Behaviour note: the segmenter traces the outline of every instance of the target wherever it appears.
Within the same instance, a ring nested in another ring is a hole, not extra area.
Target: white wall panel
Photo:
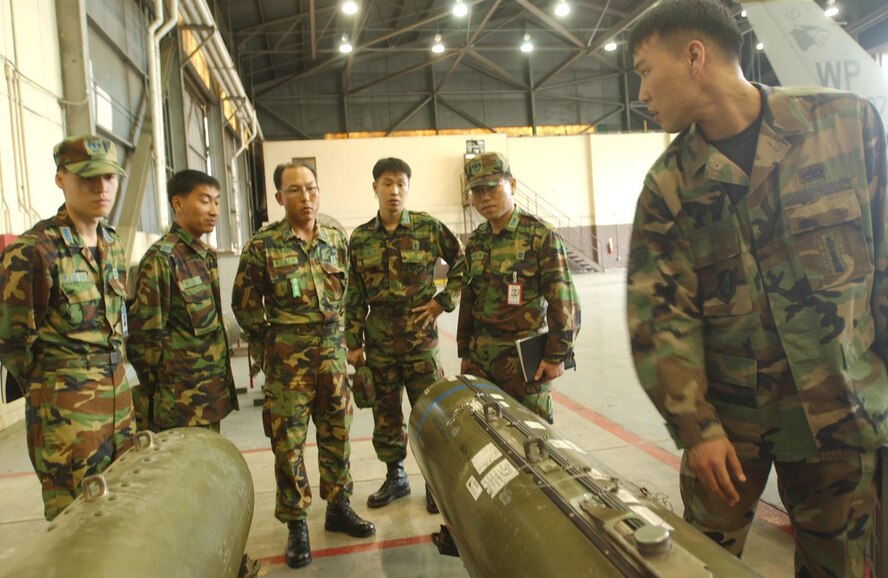
[[[55,169],[52,157],[52,147],[64,137],[63,112],[59,103],[62,94],[61,69],[54,0],[33,0],[28,2],[3,0],[0,6],[0,56],[5,69],[0,84],[0,210],[0,233],[21,234],[37,220],[51,216],[63,201],[62,193],[53,183]],[[23,127],[24,148],[14,137],[13,122]],[[6,69],[13,76],[12,87],[7,80]],[[27,213],[23,208],[29,201],[33,211]],[[16,165],[21,169],[16,177]]]
[[[492,135],[465,135],[426,137],[402,137],[332,140],[265,142],[264,147],[269,219],[273,221],[283,218],[283,211],[274,198],[273,172],[276,165],[297,158],[313,157],[317,159],[318,178],[321,189],[321,211],[337,219],[350,231],[375,215],[378,205],[372,189],[372,167],[381,157],[397,157],[406,161],[411,167],[413,174],[407,205],[409,209],[429,212],[457,231],[462,219],[460,180],[467,139],[484,138],[487,151],[508,152],[507,136]]]
[[[592,206],[591,165],[587,135],[575,136],[532,137],[512,138],[508,140],[508,155],[512,172],[519,181],[519,189],[533,199],[534,193],[568,216],[578,225],[589,225],[593,210]]]
[[[648,133],[602,134],[589,135],[590,146],[589,150],[592,167],[592,186],[594,193],[594,212],[598,226],[629,224],[633,221],[636,203],[642,187],[645,176],[652,165],[665,150],[671,140],[671,135],[660,132]]]

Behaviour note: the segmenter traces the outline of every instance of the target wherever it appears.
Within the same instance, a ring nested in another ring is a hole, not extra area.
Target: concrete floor
[[[411,455],[406,464],[414,494],[377,511],[366,508],[366,498],[379,487],[386,468],[376,460],[371,443],[372,417],[369,410],[356,410],[352,434],[352,473],[356,487],[352,502],[359,514],[375,522],[378,532],[373,538],[360,540],[323,531],[323,503],[313,509],[309,522],[314,562],[306,568],[291,571],[282,561],[287,532],[286,527],[273,518],[274,502],[273,457],[262,431],[260,409],[252,404],[259,395],[257,387],[241,396],[241,411],[224,420],[221,432],[240,448],[253,474],[255,489],[255,512],[246,552],[264,565],[259,575],[272,577],[303,575],[332,576],[349,575],[357,569],[363,577],[465,577],[467,573],[458,559],[440,556],[430,541],[430,532],[437,531],[443,519],[424,510],[423,480]],[[677,514],[682,509],[678,488],[678,453],[666,432],[661,419],[638,384],[631,364],[624,320],[624,272],[576,276],[583,309],[583,325],[577,346],[578,369],[555,382],[555,428],[629,481],[668,496]],[[22,423],[0,433],[0,561],[45,528],[39,486],[28,460]],[[792,577],[792,539],[772,481],[748,541],[744,561],[767,578]],[[455,338],[456,314],[440,317],[442,359],[448,375],[458,373]],[[316,450],[312,443],[306,460],[313,489],[317,488]],[[247,386],[245,357],[234,360],[240,386]]]

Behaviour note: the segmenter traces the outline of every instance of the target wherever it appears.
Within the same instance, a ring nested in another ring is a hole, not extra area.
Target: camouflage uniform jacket
[[[27,387],[29,377],[37,365],[49,362],[57,366],[70,362],[79,365],[97,355],[104,355],[121,350],[126,329],[125,290],[126,284],[123,243],[110,225],[99,224],[98,244],[99,265],[89,249],[84,246],[63,205],[54,217],[40,222],[4,250],[0,259],[0,361],[23,387]]]
[[[275,331],[293,331],[293,325],[341,325],[344,314],[344,295],[347,277],[347,243],[344,235],[334,228],[316,222],[314,237],[309,247],[296,236],[287,219],[262,227],[244,248],[235,281],[232,299],[233,311],[247,338],[253,358],[260,364],[259,369],[264,369],[266,339],[273,339]]]
[[[473,233],[466,244],[466,276],[462,289],[457,338],[459,358],[468,358],[475,334],[513,340],[538,333],[548,327],[549,333],[543,358],[556,364],[572,357],[574,339],[579,330],[579,301],[567,262],[564,245],[560,235],[551,226],[516,206],[506,226],[494,236],[489,222],[483,222]],[[508,305],[507,300],[509,284],[521,285],[521,305]]]
[[[150,247],[140,262],[134,303],[130,312],[131,327],[127,345],[127,353],[147,394],[155,398],[154,422],[161,427],[205,425],[217,423],[238,406],[223,321],[216,252],[177,224],[173,224],[169,232]]]
[[[386,231],[378,216],[355,229],[350,240],[349,286],[347,291],[345,337],[347,348],[360,348],[364,343],[365,324],[369,308],[398,313],[384,316],[386,325],[397,324],[411,314],[411,309],[424,304],[434,298],[446,312],[453,311],[461,286],[465,264],[461,244],[455,235],[440,221],[423,212],[410,212],[405,209],[395,230],[390,233]],[[440,257],[449,265],[446,287],[438,294],[434,280],[434,268]],[[412,327],[412,323],[404,323],[406,331]]]
[[[767,455],[779,460],[828,459],[834,454],[872,449],[888,440],[888,379],[884,362],[888,357],[888,262],[885,135],[882,123],[871,104],[853,95],[820,89],[778,89],[759,86],[766,98],[754,165],[749,178],[705,139],[695,124],[677,137],[649,172],[636,210],[628,274],[628,321],[638,378],[663,416],[680,448],[727,435],[743,458]],[[748,185],[748,195],[734,203],[721,183]]]

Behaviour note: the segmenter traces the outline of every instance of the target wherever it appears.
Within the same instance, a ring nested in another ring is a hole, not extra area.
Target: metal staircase
[[[605,270],[600,260],[600,246],[598,238],[592,233],[591,226],[584,226],[579,219],[570,217],[519,180],[519,187],[512,193],[516,204],[526,211],[540,218],[558,230],[564,241],[568,264],[572,272],[579,273],[601,272]],[[463,234],[466,239],[483,219],[474,209],[465,185],[464,177],[461,178],[461,187],[463,194]]]
[[[600,247],[597,237],[592,233],[590,225],[585,226],[576,218],[572,218],[520,181],[519,186],[513,193],[513,197],[518,205],[523,209],[547,222],[559,231],[564,241],[570,269],[574,272],[581,273],[602,272],[604,268],[600,261]]]

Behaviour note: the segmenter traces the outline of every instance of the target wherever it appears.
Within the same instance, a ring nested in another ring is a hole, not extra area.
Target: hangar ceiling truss
[[[637,81],[631,71],[631,58],[623,52],[628,28],[657,0],[464,0],[469,13],[460,19],[451,12],[456,0],[356,0],[360,9],[353,16],[342,13],[342,0],[210,0],[213,12],[259,115],[267,139],[319,138],[334,133],[345,136],[356,133],[391,134],[399,131],[500,130],[504,127],[529,127],[534,134],[540,126],[575,126],[577,131],[642,129],[653,123],[637,100]],[[570,14],[559,18],[553,10],[559,1],[569,4]],[[446,48],[442,53],[431,52],[434,36],[439,35]],[[533,53],[523,54],[518,48],[526,36],[534,45]],[[344,37],[354,47],[348,54],[338,51]],[[849,26],[873,20],[860,13]],[[867,0],[844,0],[856,3],[859,13]],[[740,7],[732,0],[724,0],[738,13]],[[613,41],[618,49],[608,52],[604,47]]]

